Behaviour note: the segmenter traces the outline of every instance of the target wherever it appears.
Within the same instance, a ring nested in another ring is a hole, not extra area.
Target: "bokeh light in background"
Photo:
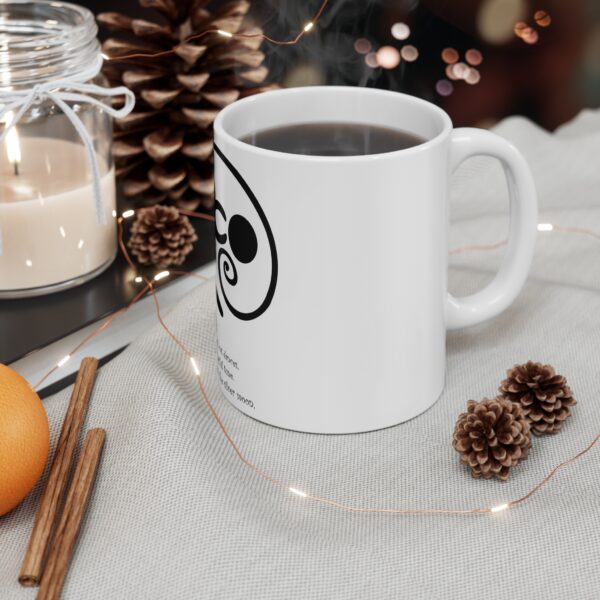
[[[401,58],[400,52],[396,48],[392,46],[383,46],[376,52],[376,59],[379,66],[385,69],[393,69],[399,65]]]
[[[370,52],[372,47],[371,43],[368,39],[364,38],[358,38],[354,43],[354,48],[357,53],[362,54],[366,54]]]
[[[469,85],[474,85],[480,82],[481,76],[479,71],[475,68],[471,67],[467,71],[463,78]]]
[[[403,60],[409,62],[413,62],[417,60],[419,55],[418,49],[414,45],[407,44],[401,48],[400,54]]]
[[[526,30],[531,29],[527,24],[527,23],[523,21],[520,21],[516,22],[513,28],[514,34],[518,37],[522,37],[523,34]]]
[[[482,52],[474,48],[469,49],[464,53],[465,61],[460,61],[460,55],[458,51],[450,46],[442,50],[441,55],[442,60],[446,65],[444,72],[448,80],[453,81],[463,80],[470,85],[476,85],[481,79],[481,72],[474,67],[481,65],[483,58]],[[450,89],[447,85],[443,83],[444,79],[437,82],[443,91]],[[441,93],[436,86],[436,91],[442,95],[450,95],[447,93]]]
[[[437,93],[441,96],[449,96],[453,91],[453,84],[449,81],[445,79],[442,79],[436,82],[436,89]]]
[[[537,10],[534,14],[534,19],[537,25],[541,27],[548,27],[551,23],[551,17],[546,11],[542,10]]]
[[[402,22],[398,22],[391,26],[391,33],[394,38],[398,40],[403,40],[407,39],[410,35],[410,29],[408,25]]]
[[[376,68],[380,65],[379,64],[376,52],[371,52],[366,55],[364,60],[367,65],[368,66],[372,68]]]
[[[454,81],[459,79],[454,73],[454,64],[451,64],[446,66],[445,71],[445,75],[449,80],[453,80]]]
[[[492,44],[499,45],[509,41],[513,34],[514,24],[518,21],[523,19],[526,13],[526,2],[523,0],[483,0],[480,4],[477,14],[476,21],[477,30],[482,39],[486,42]]]
[[[483,60],[482,54],[479,50],[473,49],[468,49],[465,54],[465,58],[468,64],[473,66],[477,66],[481,64]]]
[[[459,55],[457,51],[453,48],[448,47],[443,50],[441,54],[442,60],[449,65],[455,63],[459,60]]]
[[[466,78],[469,71],[469,68],[467,64],[463,62],[458,62],[451,66],[451,70],[453,74],[453,78],[457,80]]]
[[[529,27],[522,33],[521,38],[525,43],[530,44],[536,44],[539,38],[539,35],[537,31]]]

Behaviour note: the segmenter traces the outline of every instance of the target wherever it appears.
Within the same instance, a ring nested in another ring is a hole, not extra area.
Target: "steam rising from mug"
[[[271,79],[282,82],[283,87],[295,87],[299,85],[318,85],[326,83],[336,85],[351,84],[363,87],[368,85],[380,75],[377,71],[367,67],[362,56],[356,54],[353,47],[355,40],[366,35],[372,29],[370,21],[379,17],[379,7],[385,7],[386,0],[337,0],[330,3],[321,18],[317,27],[296,46],[290,47],[264,46]],[[306,21],[315,3],[273,0],[256,8],[260,11],[257,21],[269,24],[269,31],[282,35],[297,28],[298,24]],[[398,69],[393,75],[386,73],[393,87],[399,87],[397,80],[403,76]],[[412,6],[404,0],[402,6],[395,6],[401,15],[407,14]],[[270,6],[265,10],[265,4]]]

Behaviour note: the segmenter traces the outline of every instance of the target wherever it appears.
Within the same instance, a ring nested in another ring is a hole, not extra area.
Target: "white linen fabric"
[[[65,586],[64,599],[392,599],[600,599],[600,447],[560,473],[530,501],[504,512],[485,516],[413,516],[353,514],[314,504],[266,483],[243,465],[227,444],[198,393],[190,363],[157,325],[100,371],[85,427],[105,427],[108,436],[99,474]],[[261,467],[301,490],[355,504],[388,507],[456,507],[493,506],[524,494],[556,464],[589,444],[600,428],[600,242],[588,236],[555,232],[540,234],[530,279],[514,306],[493,321],[448,335],[447,388],[430,411],[407,423],[377,432],[346,436],[300,434],[267,426],[242,415],[219,394],[216,375],[214,282],[200,285],[166,317],[166,321],[194,352],[219,411],[239,446]],[[507,368],[528,358],[550,363],[567,376],[578,402],[559,436],[536,438],[529,459],[514,470],[508,482],[473,480],[450,445],[454,423],[468,399],[493,396]],[[600,112],[589,111],[551,135],[521,117],[506,119],[495,130],[522,149],[535,175],[542,213],[539,221],[600,229]],[[468,161],[453,180],[451,246],[497,242],[506,234],[506,190],[498,164],[483,158]],[[39,499],[40,485],[21,506],[0,520],[0,599],[5,600],[33,599],[37,591],[18,587],[17,577]],[[479,288],[493,277],[502,249],[452,256],[450,282],[452,292],[467,293]],[[55,445],[71,389],[45,400]],[[401,398],[402,388],[389,391]]]

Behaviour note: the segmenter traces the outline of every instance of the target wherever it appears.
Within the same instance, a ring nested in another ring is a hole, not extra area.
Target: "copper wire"
[[[506,244],[506,239],[501,241],[487,245],[466,245],[449,251],[449,255],[455,255],[473,251],[482,251],[493,250],[501,247]]]
[[[600,440],[600,434],[598,434],[589,445],[572,457],[560,463],[555,467],[539,482],[528,492],[524,495],[517,499],[509,502],[509,505],[515,505],[524,502],[537,492],[542,487],[555,475],[558,470],[576,461],[593,448],[596,443]]]
[[[465,515],[494,513],[525,502],[544,487],[556,474],[562,468],[573,463],[592,450],[600,439],[600,433],[582,450],[557,465],[541,480],[522,496],[495,507],[480,507],[463,509],[429,508],[392,508],[361,506],[343,503],[332,499],[302,492],[266,472],[245,455],[231,435],[207,393],[201,373],[195,375],[196,380],[202,397],[221,432],[239,460],[263,479],[287,491],[300,496],[304,499],[345,511],[357,513],[395,514],[404,515]],[[159,301],[152,281],[148,277],[144,277],[146,285],[131,301],[126,307],[114,313],[101,325],[83,339],[70,354],[73,354],[98,333],[114,321],[116,317],[125,312],[144,295],[149,291],[154,303],[158,322],[167,334],[189,360],[194,361],[194,356],[185,344],[172,331],[163,319]],[[129,254],[123,239],[123,218],[118,218],[118,234],[119,246],[128,264],[136,272],[136,267]],[[553,228],[559,231],[587,234],[600,240],[600,234],[588,229],[573,227],[565,227],[554,225]],[[465,246],[456,250],[464,251],[476,249],[488,249],[497,248],[505,242],[485,246]],[[205,280],[209,279],[199,274],[185,271],[168,271],[172,275],[193,276]],[[52,373],[59,367],[55,366],[37,383],[36,388]]]
[[[149,288],[147,285],[146,287],[137,293],[126,306],[114,312],[99,326],[93,330],[87,335],[69,352],[69,356],[71,356],[81,349],[85,344],[107,327],[119,316],[126,313],[132,306],[146,294]],[[46,373],[33,387],[36,389],[40,387],[48,377],[56,371],[60,367],[56,365]]]
[[[198,212],[182,208],[178,208],[178,212],[187,216],[201,219],[213,222],[215,222],[215,216],[213,215]]]
[[[110,325],[116,318],[125,313],[151,289],[153,289],[153,285],[151,281],[144,277],[146,283],[145,287],[141,290],[128,302],[126,306],[112,313],[104,322],[94,329],[88,334],[69,352],[68,356],[71,356],[77,352],[88,342],[94,337]],[[118,239],[120,248],[130,267],[136,272],[137,268],[130,257],[123,242],[122,217],[117,218],[118,230]],[[190,276],[207,282],[209,278],[199,274],[185,271],[175,271],[171,270],[169,274],[183,276]],[[32,386],[36,389],[40,387],[47,379],[51,375],[60,367],[57,364]],[[202,213],[193,213],[193,211],[187,211],[192,216],[214,221],[214,216]]]
[[[467,245],[459,247],[449,251],[449,255],[454,255],[461,254],[465,252],[476,251],[489,251],[497,249],[503,246],[507,243],[506,239],[492,244],[480,245]],[[594,238],[600,240],[600,234],[592,230],[584,228],[558,225],[552,224],[551,229],[544,231],[556,231],[570,233],[575,233],[589,236]]]
[[[225,32],[217,28],[210,28],[189,36],[179,43],[188,43],[202,38],[210,34],[224,35],[228,38],[233,38],[248,39],[259,38],[277,46],[289,46],[297,44],[306,34],[311,28],[317,24],[321,17],[330,0],[324,0],[310,22],[311,27],[306,30],[306,26],[293,38],[289,40],[278,40],[262,33],[241,33]],[[160,58],[174,54],[176,50],[172,49],[150,53],[134,53],[123,55],[108,56],[107,61],[126,61],[131,59],[146,58]]]
[[[553,225],[553,229],[557,231],[571,233],[577,233],[590,236],[596,239],[600,240],[600,234],[592,230],[584,228],[567,226]]]

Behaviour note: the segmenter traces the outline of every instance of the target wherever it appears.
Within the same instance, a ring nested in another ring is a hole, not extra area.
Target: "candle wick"
[[[14,173],[15,176],[19,176],[19,163],[18,161],[14,161],[13,163]]]

